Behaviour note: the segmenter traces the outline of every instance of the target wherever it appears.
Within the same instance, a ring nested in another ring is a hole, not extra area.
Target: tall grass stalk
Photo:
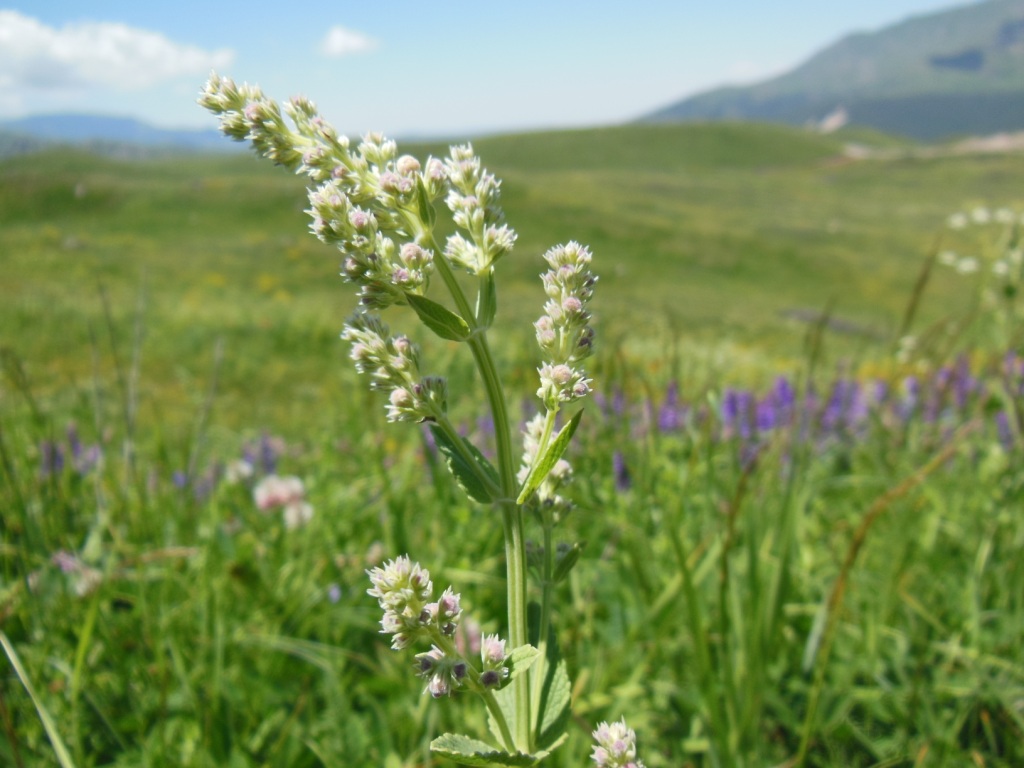
[[[61,768],[75,768],[75,764],[60,735],[58,728],[42,700],[37,694],[31,680],[26,672],[14,647],[5,633],[0,629],[0,643],[15,673],[25,688],[37,711]]]
[[[978,428],[978,424],[973,422],[964,425],[951,437],[946,446],[915,472],[877,498],[866,511],[851,540],[839,572],[827,599],[822,606],[821,632],[814,631],[809,638],[805,655],[805,667],[813,669],[813,681],[801,735],[800,744],[793,765],[801,766],[805,764],[813,732],[813,726],[817,713],[818,702],[825,680],[829,656],[848,583],[849,576],[872,527],[881,515],[888,510],[892,503],[909,493],[923,483],[929,475],[941,467],[962,448],[966,437]]]

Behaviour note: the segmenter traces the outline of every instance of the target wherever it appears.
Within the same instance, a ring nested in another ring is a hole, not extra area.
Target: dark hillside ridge
[[[761,120],[831,128],[847,124],[862,125],[923,140],[945,139],[960,135],[1024,130],[1024,0],[988,0],[910,19],[873,33],[851,34],[784,75],[751,86],[718,88],[680,101],[643,118],[651,122],[683,120]]]
[[[173,130],[158,128],[132,118],[116,117],[88,114],[51,114],[33,116],[0,122],[0,155],[31,151],[50,144],[66,144],[82,146],[104,154],[124,155],[139,154],[142,149],[166,151],[203,151],[220,152],[241,150],[242,146],[227,139],[215,128],[195,130]]]

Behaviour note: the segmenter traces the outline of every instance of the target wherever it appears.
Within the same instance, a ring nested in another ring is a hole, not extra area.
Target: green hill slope
[[[555,243],[574,239],[590,244],[601,279],[595,305],[603,355],[618,349],[629,359],[663,360],[667,350],[682,342],[716,350],[728,345],[767,360],[800,358],[807,320],[832,300],[836,325],[828,349],[847,352],[874,345],[895,331],[925,256],[933,249],[950,213],[983,203],[1023,209],[1024,155],[1007,155],[851,160],[840,153],[841,140],[776,125],[640,125],[614,129],[486,138],[474,144],[488,167],[503,180],[503,200],[509,222],[520,234],[515,251],[500,264],[502,287],[496,331],[501,354],[523,359],[523,370],[533,376],[531,323],[541,311],[540,254]],[[308,409],[336,395],[344,348],[336,339],[353,293],[337,277],[339,254],[310,237],[302,180],[244,155],[123,161],[61,151],[0,161],[0,248],[4,269],[0,300],[3,346],[27,363],[34,381],[45,390],[91,379],[96,362],[96,339],[107,338],[105,300],[118,337],[131,340],[137,321],[146,328],[142,358],[159,408],[193,408],[218,339],[227,349],[219,382],[227,401],[246,405],[248,419],[275,425],[288,417],[278,409]],[[920,311],[923,323],[958,311],[972,300],[963,278],[948,271],[936,274]],[[442,147],[404,145],[402,151],[441,153]]]

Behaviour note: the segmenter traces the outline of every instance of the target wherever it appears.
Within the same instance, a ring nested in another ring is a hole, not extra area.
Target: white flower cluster
[[[636,758],[636,739],[635,732],[627,726],[623,718],[618,722],[612,723],[602,722],[592,734],[597,744],[594,748],[592,758],[599,768],[644,768],[644,764]]]
[[[305,488],[300,478],[293,476],[280,476],[272,474],[263,478],[253,489],[254,502],[260,511],[267,513],[280,508],[286,528],[293,529],[303,526],[313,518],[314,509],[305,499]]]
[[[282,108],[255,86],[242,85],[213,74],[198,101],[219,117],[221,130],[233,139],[251,142],[258,153],[307,177],[317,185],[309,189],[310,227],[317,238],[338,248],[345,256],[342,269],[345,279],[359,286],[359,299],[364,306],[379,309],[404,301],[405,295],[425,293],[435,255],[424,245],[429,241],[432,224],[424,214],[447,190],[446,170],[442,162],[431,157],[423,167],[415,157],[397,157],[397,145],[378,133],[368,134],[355,148],[316,112],[315,104],[303,97],[293,98]],[[287,114],[294,128],[284,119]]]
[[[551,268],[541,276],[546,294],[545,313],[535,324],[536,338],[546,360],[539,370],[541,386],[537,394],[549,410],[557,410],[559,403],[570,402],[585,396],[590,392],[590,381],[578,364],[592,353],[594,333],[589,324],[591,317],[586,305],[592,297],[597,278],[590,269],[591,255],[587,248],[575,242],[551,248],[543,257]]]
[[[447,258],[475,275],[482,275],[500,258],[511,250],[516,240],[516,233],[504,223],[504,216],[499,204],[500,182],[483,168],[470,145],[450,147],[450,156],[445,163],[450,189],[446,201],[456,225],[468,235],[469,240],[459,232],[448,237],[445,252]]]
[[[451,643],[462,617],[461,596],[448,587],[437,601],[431,602],[433,585],[428,571],[405,556],[401,556],[367,572],[373,586],[366,592],[377,599],[384,612],[381,622],[382,633],[394,635],[392,649],[402,650],[419,641],[432,642],[430,650],[416,655],[416,673],[427,680],[425,691],[435,698],[447,696],[467,682],[486,689],[498,687],[510,674],[506,664],[505,642],[494,635],[484,636],[481,645],[482,671],[477,672]]]
[[[978,273],[986,264],[995,277],[1008,281],[1016,281],[1024,278],[1021,271],[1024,264],[1024,213],[1019,214],[1008,208],[1003,207],[993,210],[979,205],[969,211],[956,212],[948,218],[947,224],[950,229],[962,231],[972,227],[997,227],[995,238],[984,251],[983,256],[963,255],[952,249],[942,250],[937,257],[937,261],[963,275]]]
[[[394,635],[392,646],[395,650],[407,648],[420,637],[428,636],[431,623],[437,615],[436,603],[432,611],[430,600],[433,588],[429,572],[405,556],[400,556],[394,560],[386,562],[384,567],[376,567],[367,572],[373,587],[366,592],[376,598],[384,612],[381,622],[382,633]]]
[[[220,117],[222,132],[239,141],[250,141],[259,153],[295,172],[305,174],[317,185],[309,190],[311,229],[320,240],[337,246],[345,255],[342,274],[359,286],[362,305],[377,309],[404,302],[406,294],[422,294],[427,288],[435,254],[424,245],[430,238],[433,223],[424,215],[448,188],[446,165],[433,157],[424,165],[409,155],[398,157],[396,144],[377,133],[368,134],[354,150],[347,137],[339,135],[319,114],[313,102],[301,97],[291,99],[283,108],[264,96],[260,88],[245,84],[238,86],[230,79],[213,74],[200,97],[200,104]],[[286,114],[294,128],[284,118]]]
[[[376,315],[356,313],[347,320],[342,333],[342,338],[352,343],[350,356],[358,372],[371,374],[371,388],[390,392],[387,417],[389,421],[412,421],[419,422],[444,416],[447,405],[447,384],[445,378],[419,375],[419,349],[405,336],[390,336],[388,326]]]

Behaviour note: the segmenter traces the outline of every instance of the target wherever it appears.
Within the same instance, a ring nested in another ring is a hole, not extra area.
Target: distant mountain
[[[25,146],[34,147],[52,143],[82,145],[105,152],[121,153],[151,150],[229,151],[237,146],[215,129],[203,130],[170,130],[158,128],[134,119],[84,114],[53,114],[33,116],[0,122],[0,146]]]
[[[928,15],[918,16],[873,33],[851,34],[784,75],[750,86],[721,88],[693,96],[646,116],[643,121],[704,120],[757,120],[795,124],[816,124],[826,130],[853,123],[929,141],[959,135],[1024,130],[1024,0],[987,0]]]

